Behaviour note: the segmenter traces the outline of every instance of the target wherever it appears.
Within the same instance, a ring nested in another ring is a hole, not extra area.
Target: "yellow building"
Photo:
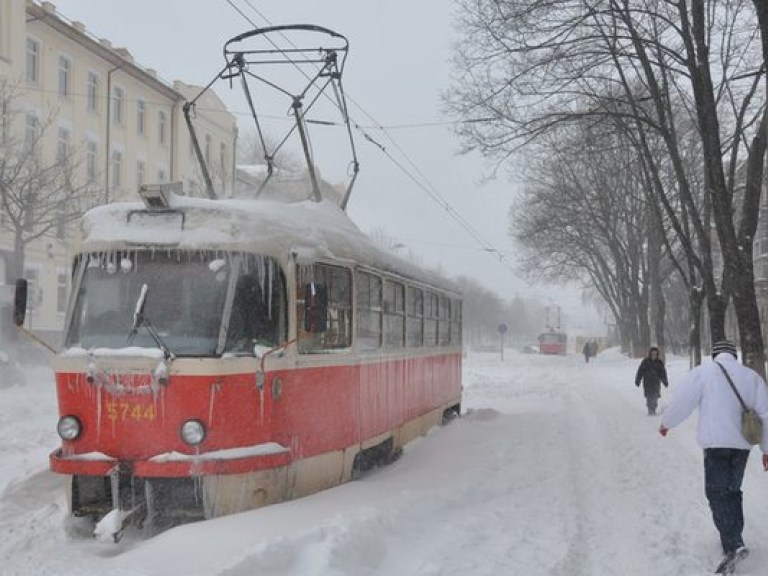
[[[100,200],[109,202],[136,198],[136,191],[142,183],[181,181],[187,193],[202,195],[205,190],[192,148],[182,109],[184,102],[197,94],[201,88],[178,81],[169,83],[159,78],[155,72],[136,63],[127,48],[115,47],[108,41],[91,35],[82,23],[67,20],[50,2],[35,3],[30,0],[0,0],[0,82],[14,87],[22,112],[9,128],[23,136],[25,130],[44,119],[48,126],[41,140],[41,155],[55,159],[63,150],[77,155],[78,161],[75,165],[80,181],[89,182]],[[33,286],[28,323],[37,331],[56,333],[62,328],[67,296],[69,263],[66,231],[58,231],[27,246],[24,273]],[[195,123],[201,147],[209,165],[218,195],[231,196],[234,188],[234,161],[237,135],[236,120],[213,92],[208,92],[197,107]],[[6,269],[13,253],[13,238],[7,218],[0,212],[0,279],[9,280]]]

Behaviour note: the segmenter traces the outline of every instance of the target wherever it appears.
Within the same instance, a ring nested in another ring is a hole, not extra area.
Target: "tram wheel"
[[[456,405],[446,409],[443,413],[441,423],[444,426],[449,424],[460,417],[460,405]]]

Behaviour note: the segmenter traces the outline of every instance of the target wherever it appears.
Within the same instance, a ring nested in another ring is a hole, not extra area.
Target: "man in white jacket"
[[[709,502],[715,525],[720,534],[725,563],[745,557],[748,553],[742,538],[744,524],[741,485],[751,446],[744,438],[741,431],[742,406],[717,362],[727,371],[747,407],[754,409],[765,422],[762,445],[764,469],[768,470],[768,389],[764,380],[754,371],[738,363],[735,345],[727,341],[719,341],[713,347],[712,354],[714,362],[703,364],[691,370],[675,388],[671,401],[663,414],[659,431],[662,436],[689,417],[695,409],[699,408],[698,441],[704,451],[706,497]]]

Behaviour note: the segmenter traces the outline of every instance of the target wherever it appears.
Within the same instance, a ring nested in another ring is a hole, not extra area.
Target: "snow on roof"
[[[276,258],[280,262],[285,263],[293,256],[299,264],[309,264],[321,260],[342,260],[375,267],[391,273],[455,290],[455,286],[437,274],[423,269],[377,247],[334,202],[326,201],[281,202],[269,199],[241,200],[225,199],[211,200],[170,194],[170,210],[147,210],[143,203],[114,203],[92,209],[83,216],[80,228],[80,252],[95,252],[138,247],[160,246],[185,250],[226,250],[255,252]]]

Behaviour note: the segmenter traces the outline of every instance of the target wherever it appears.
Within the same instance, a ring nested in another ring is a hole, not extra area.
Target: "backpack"
[[[742,407],[741,430],[744,439],[751,445],[757,445],[762,441],[763,435],[763,424],[762,420],[755,410],[747,407],[743,399],[734,384],[728,372],[719,362],[715,362],[721,370],[725,376],[738,399]]]

